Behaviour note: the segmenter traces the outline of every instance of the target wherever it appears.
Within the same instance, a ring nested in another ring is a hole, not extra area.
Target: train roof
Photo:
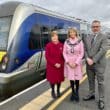
[[[80,20],[80,21],[76,19],[73,17],[68,16],[60,13],[45,9],[46,8],[42,8],[38,6],[26,3],[14,1],[10,1],[12,2],[6,2],[0,5],[0,17],[6,16],[13,15],[17,7],[21,4],[25,5],[32,6],[35,11],[41,13],[52,16],[65,19],[73,21],[80,23],[86,23],[84,22]]]
[[[9,16],[14,14],[15,10],[17,7],[21,2],[7,2],[0,4],[0,17]]]
[[[72,20],[73,22],[73,20],[77,22],[80,22],[72,17],[65,15],[61,13],[59,13],[54,11],[48,10],[44,8],[39,7],[38,5],[36,8],[34,4],[33,6],[35,7],[35,11],[45,14],[56,17],[65,19],[70,20]]]

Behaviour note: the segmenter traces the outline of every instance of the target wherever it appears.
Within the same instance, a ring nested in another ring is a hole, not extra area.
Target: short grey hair
[[[92,24],[94,23],[98,23],[100,24],[102,23],[98,20],[94,20],[93,19]]]

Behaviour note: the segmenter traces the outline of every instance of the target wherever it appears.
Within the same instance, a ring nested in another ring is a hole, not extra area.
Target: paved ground
[[[79,103],[71,102],[70,101],[70,94],[58,107],[54,110],[98,110],[97,104],[98,98],[97,85],[97,81],[96,84],[96,100],[88,101],[86,101],[86,102],[82,100],[83,96],[85,96],[88,92],[88,88],[87,90],[88,86],[88,81],[86,80],[85,82],[80,85],[80,101]],[[108,59],[107,60],[107,67],[105,73],[105,103],[106,107],[105,110],[110,110],[110,58]]]
[[[79,103],[73,102],[70,101],[70,94],[58,107],[54,110],[97,110],[97,104],[95,100],[91,101],[86,101],[86,102],[82,100],[83,96],[87,95],[88,93],[88,88],[87,90],[88,86],[87,84],[88,84],[87,80],[82,84],[80,86],[80,102]]]

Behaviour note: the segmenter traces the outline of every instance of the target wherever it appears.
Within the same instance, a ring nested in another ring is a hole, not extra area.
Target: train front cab
[[[23,51],[15,52],[15,54],[11,54],[15,51],[12,48],[16,47],[14,45],[13,47],[13,42],[12,42],[11,43],[12,49],[10,46],[8,49],[10,38],[11,38],[11,42],[12,40],[12,35],[9,39],[10,33],[10,29],[12,34],[13,32],[14,32],[14,28],[16,28],[16,22],[18,25],[18,21],[20,21],[21,20],[16,18],[20,17],[25,15],[21,15],[21,12],[23,12],[23,9],[26,8],[26,11],[29,11],[30,9],[31,8],[24,5],[21,5],[17,8],[11,9],[15,6],[14,5],[13,3],[11,7],[9,2],[9,7],[7,2],[6,7],[4,3],[3,7],[3,11],[1,7],[0,13],[1,12],[3,12],[0,16],[0,97],[3,98],[9,97],[14,94],[17,93],[25,88],[29,87],[30,86],[35,83],[43,78],[42,76],[41,79],[40,79],[39,75],[39,71],[36,70],[39,69],[34,67],[37,66],[39,67],[39,60],[38,62],[32,69],[30,65],[23,66],[26,64],[20,58],[21,57],[17,57],[18,59],[14,59],[11,57],[16,57],[15,55],[20,52],[22,53],[21,56],[23,56]],[[19,42],[17,40],[20,38],[18,33],[17,33],[14,39],[16,39],[16,40],[20,47],[22,45],[20,44],[19,44],[20,40],[19,41]],[[16,66],[18,64],[19,60],[18,62],[19,59],[22,61],[23,68],[20,66]],[[6,71],[9,66],[11,66],[7,64],[11,64],[15,66],[10,69],[9,67],[9,72]],[[39,59],[41,59],[41,51],[38,58]],[[10,13],[7,14],[8,10],[7,9],[11,10]],[[16,65],[12,64],[11,61],[15,63],[16,63]],[[22,26],[18,28],[20,29],[24,28]],[[27,36],[20,36],[25,38]],[[30,61],[31,59],[31,52],[30,54]],[[14,9],[16,9],[16,14],[15,12],[14,14],[15,10]],[[36,51],[37,50],[34,50],[34,54]],[[28,32],[30,36],[30,31]],[[24,56],[29,54],[27,53]],[[14,23],[14,27],[12,26]],[[11,27],[13,27],[12,29],[11,31]],[[15,42],[14,42],[15,44],[17,43]],[[18,15],[20,16],[15,16]],[[13,12],[11,12],[12,10]],[[26,13],[25,11],[24,13]],[[17,38],[18,36],[19,38]],[[28,63],[28,60],[27,61]],[[19,68],[20,67],[22,68]]]
[[[1,72],[5,70],[6,68],[6,64],[8,61],[8,57],[6,56],[7,52],[8,41],[10,28],[12,19],[12,16],[7,16],[5,17],[0,17],[0,70]]]

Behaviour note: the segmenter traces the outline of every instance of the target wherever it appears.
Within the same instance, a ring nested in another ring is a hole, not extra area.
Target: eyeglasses
[[[92,28],[99,28],[101,26],[92,26]]]

